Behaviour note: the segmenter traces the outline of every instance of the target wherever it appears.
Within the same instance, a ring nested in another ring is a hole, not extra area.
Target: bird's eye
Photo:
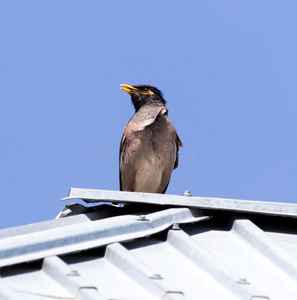
[[[151,90],[148,88],[143,88],[142,93],[146,95],[148,94],[152,94]]]

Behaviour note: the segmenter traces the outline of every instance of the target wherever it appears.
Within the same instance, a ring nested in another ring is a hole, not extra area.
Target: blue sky
[[[1,195],[0,228],[4,228],[53,219],[65,205],[59,199],[66,196],[70,187],[118,190],[118,150],[123,128],[134,112],[129,96],[119,89],[121,83],[132,84],[148,83],[162,90],[167,101],[171,121],[175,126],[184,145],[180,152],[181,158],[180,165],[173,173],[167,193],[180,194],[189,189],[195,196],[220,197],[285,202],[296,202],[297,188],[297,101],[296,75],[297,65],[297,1],[291,1],[155,1],[29,1],[1,0],[0,5],[0,52],[1,138],[0,157]]]

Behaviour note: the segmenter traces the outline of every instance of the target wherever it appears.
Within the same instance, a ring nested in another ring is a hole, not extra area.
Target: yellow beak
[[[131,94],[136,91],[138,90],[134,87],[126,84],[121,84],[121,88],[120,89],[126,92],[131,95]]]

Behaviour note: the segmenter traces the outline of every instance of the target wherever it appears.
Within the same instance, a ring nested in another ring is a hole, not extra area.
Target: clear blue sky
[[[196,196],[204,196],[286,202],[296,202],[297,192],[297,32],[297,1],[158,1],[29,1],[1,0],[0,5],[0,45],[1,145],[1,195],[0,228],[27,224],[54,218],[65,205],[59,199],[66,196],[70,187],[118,190],[118,150],[123,128],[134,112],[129,96],[119,89],[120,83],[133,84],[149,83],[162,90],[168,103],[171,121],[175,126],[183,143],[179,168],[174,171],[167,193],[180,194],[188,189]]]

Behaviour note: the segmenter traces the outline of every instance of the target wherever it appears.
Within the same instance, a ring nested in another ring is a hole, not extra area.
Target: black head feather
[[[149,85],[134,85],[133,87],[137,90],[131,90],[129,94],[131,95],[131,99],[134,106],[136,113],[142,106],[147,105],[160,105],[164,106],[166,105],[166,101],[163,97],[163,93],[157,88],[153,86]]]

